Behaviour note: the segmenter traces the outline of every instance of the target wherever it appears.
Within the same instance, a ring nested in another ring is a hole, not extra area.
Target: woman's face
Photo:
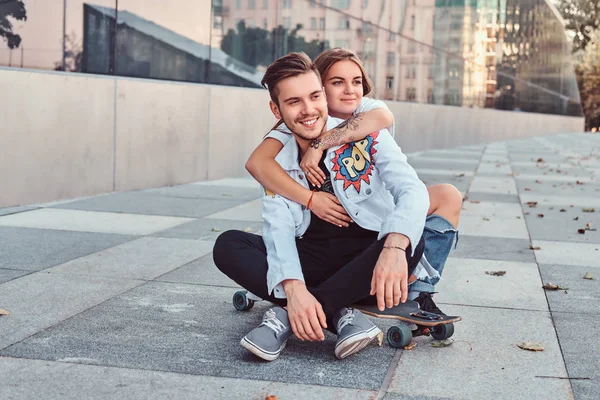
[[[336,62],[332,65],[323,80],[329,111],[329,115],[336,118],[347,119],[352,115],[358,107],[363,96],[363,80],[361,71],[357,64],[350,60],[344,60]]]

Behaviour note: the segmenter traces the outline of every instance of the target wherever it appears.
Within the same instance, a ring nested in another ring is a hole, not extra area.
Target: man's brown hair
[[[372,83],[368,77],[365,69],[357,54],[350,50],[339,48],[333,48],[325,51],[318,56],[314,61],[314,63],[322,79],[325,79],[327,73],[333,64],[339,61],[348,60],[353,61],[360,69],[362,76],[363,96],[368,95],[372,90]]]
[[[262,86],[269,90],[269,93],[272,101],[279,107],[278,94],[279,96],[278,83],[286,78],[295,77],[302,74],[313,71],[321,81],[321,78],[317,69],[310,58],[303,52],[293,52],[277,59],[268,67],[261,82]]]

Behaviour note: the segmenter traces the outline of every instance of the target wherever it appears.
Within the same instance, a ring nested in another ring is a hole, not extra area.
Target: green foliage
[[[22,0],[0,0],[0,38],[4,39],[10,49],[18,48],[21,42],[21,37],[13,32],[13,25],[10,19],[13,19],[19,21],[25,21],[27,18],[25,6]]]
[[[243,20],[236,25],[237,31],[230,29],[222,39],[221,48],[226,53],[250,66],[255,67],[259,65],[266,66],[276,59],[290,52],[304,51],[309,57],[313,58],[329,47],[327,42],[315,40],[308,42],[304,38],[297,33],[304,27],[299,23],[293,30],[289,30],[280,25],[272,30],[271,32],[257,27],[251,28],[247,28]]]
[[[581,64],[576,66],[576,75],[580,92],[581,99],[586,121],[586,129],[590,129],[593,127],[600,127],[600,65],[591,65]]]
[[[592,40],[594,31],[600,26],[600,0],[559,0],[558,9],[566,22],[566,29],[574,33],[573,46],[573,52],[585,49]]]

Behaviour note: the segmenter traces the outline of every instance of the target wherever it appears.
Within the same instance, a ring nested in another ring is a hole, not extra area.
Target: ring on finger
[[[310,174],[310,170],[306,170],[305,173],[306,175]]]

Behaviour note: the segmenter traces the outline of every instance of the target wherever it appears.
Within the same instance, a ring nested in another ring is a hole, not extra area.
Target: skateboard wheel
[[[412,333],[408,326],[403,325],[399,326],[394,326],[388,329],[387,334],[387,340],[389,345],[394,348],[402,348],[408,345],[412,342]]]
[[[254,301],[253,300],[249,300],[246,295],[247,291],[237,291],[233,296],[233,304],[235,309],[239,311],[247,311],[251,309],[254,305]]]
[[[439,325],[433,328],[432,337],[437,340],[443,340],[449,338],[453,335],[454,331],[454,325],[452,324],[447,324],[445,325]]]

